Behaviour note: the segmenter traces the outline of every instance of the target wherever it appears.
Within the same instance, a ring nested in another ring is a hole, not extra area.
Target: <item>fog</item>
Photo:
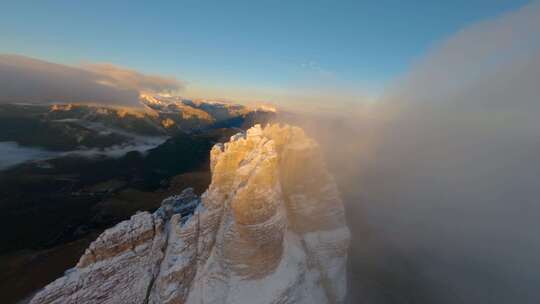
[[[85,149],[66,152],[61,155],[66,156],[72,155],[85,157],[92,158],[92,157],[105,156],[114,158],[118,158],[123,156],[129,152],[135,151],[144,154],[148,151],[164,143],[168,138],[164,136],[150,137],[133,135],[132,140],[129,142],[124,144],[111,146],[103,149]]]
[[[131,140],[123,144],[116,145],[105,148],[87,148],[64,152],[50,151],[42,148],[21,146],[15,142],[0,142],[0,171],[27,162],[45,161],[39,164],[45,166],[49,166],[46,160],[56,158],[70,156],[75,156],[89,158],[104,157],[118,158],[124,156],[127,152],[136,151],[144,154],[148,151],[164,143],[169,138],[162,136],[152,137],[135,135],[124,132],[123,135],[131,135]]]
[[[0,142],[0,170],[2,170],[21,163],[32,160],[40,160],[47,159],[52,157],[57,153],[34,148],[23,147],[14,142]]]
[[[540,30],[540,4],[536,2],[514,12],[470,26],[437,45],[405,74],[388,88],[378,102],[351,109],[350,113],[332,116],[321,114],[315,118],[296,120],[321,143],[339,183],[347,206],[349,224],[353,232],[350,269],[350,303],[497,303],[540,303],[540,294],[536,289],[540,282],[540,204],[537,196],[540,186]]]

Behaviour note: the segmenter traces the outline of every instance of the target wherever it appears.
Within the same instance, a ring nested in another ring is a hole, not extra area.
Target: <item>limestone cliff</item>
[[[142,212],[106,231],[87,249],[77,266],[39,292],[32,300],[33,304],[56,303],[241,303],[310,303],[343,303],[346,291],[346,259],[349,242],[349,231],[345,223],[343,206],[334,180],[326,170],[317,144],[296,127],[273,125],[263,129],[257,125],[246,132],[234,135],[228,143],[215,145],[211,152],[212,182],[207,191],[199,198],[189,189],[164,201],[161,208],[154,213]]]

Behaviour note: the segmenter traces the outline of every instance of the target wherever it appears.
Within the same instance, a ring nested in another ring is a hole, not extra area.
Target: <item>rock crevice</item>
[[[91,244],[75,268],[47,286],[32,299],[32,304],[59,303],[187,303],[193,304],[214,303],[262,303],[344,303],[346,289],[346,263],[349,234],[345,221],[343,206],[334,181],[326,169],[317,144],[296,127],[273,125],[262,128],[257,125],[246,132],[234,135],[228,143],[215,145],[211,152],[212,183],[202,197],[197,197],[190,188],[177,195],[164,200],[161,207],[155,213],[142,212],[106,231]]]

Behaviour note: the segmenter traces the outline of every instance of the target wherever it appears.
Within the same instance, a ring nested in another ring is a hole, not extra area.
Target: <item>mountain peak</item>
[[[106,231],[90,245],[76,267],[38,293],[30,303],[262,303],[344,303],[346,289],[346,260],[349,241],[349,231],[345,223],[343,206],[335,182],[326,169],[317,144],[298,127],[271,125],[264,128],[258,124],[245,132],[232,136],[230,142],[215,145],[211,151],[212,182],[206,192],[199,198],[189,189],[164,201],[161,208],[154,213],[142,212]]]

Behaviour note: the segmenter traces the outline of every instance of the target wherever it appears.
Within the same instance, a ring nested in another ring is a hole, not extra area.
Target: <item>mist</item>
[[[470,26],[436,45],[406,73],[388,88],[378,102],[363,105],[346,113],[297,118],[295,122],[302,125],[322,145],[342,191],[353,236],[349,277],[350,303],[540,303],[540,295],[536,289],[540,281],[540,206],[537,195],[540,184],[540,41],[540,4],[536,2],[511,13]]]
[[[0,142],[0,170],[2,170],[30,160],[42,160],[47,159],[52,157],[57,153],[35,148],[23,147],[14,142]]]
[[[74,156],[88,158],[106,157],[115,158],[121,158],[129,152],[135,151],[144,154],[150,150],[164,143],[169,138],[164,136],[152,137],[136,135],[125,132],[123,134],[132,137],[129,142],[104,148],[81,149],[63,152],[52,151],[36,147],[31,147],[21,146],[15,142],[0,142],[0,171],[13,167],[26,162],[46,161],[50,159],[70,156]],[[51,165],[44,163],[42,165]]]

